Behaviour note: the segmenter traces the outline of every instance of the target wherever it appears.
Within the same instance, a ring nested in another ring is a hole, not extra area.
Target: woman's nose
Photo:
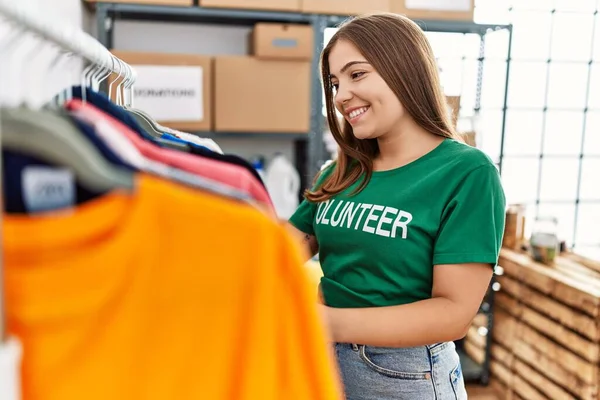
[[[338,103],[342,106],[346,103],[352,98],[352,94],[351,91],[346,88],[345,88],[340,85],[338,88],[335,99]]]

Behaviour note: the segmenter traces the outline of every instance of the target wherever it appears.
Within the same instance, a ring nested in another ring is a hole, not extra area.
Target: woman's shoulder
[[[452,160],[452,164],[464,173],[468,173],[474,170],[484,167],[496,167],[496,165],[490,156],[480,149],[456,140],[450,140],[449,147],[446,156]]]

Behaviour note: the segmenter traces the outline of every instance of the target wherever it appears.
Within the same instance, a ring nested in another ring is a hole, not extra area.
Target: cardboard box
[[[207,56],[188,54],[147,53],[112,50],[113,54],[133,67],[138,75],[134,89],[134,108],[139,109],[147,113],[158,123],[167,127],[188,132],[197,131],[208,131],[212,129],[213,121],[212,101],[213,97],[212,79],[213,75],[213,59]],[[114,100],[114,93],[110,93]]]
[[[402,14],[412,19],[439,20],[473,21],[474,13],[474,0],[390,0],[391,11],[395,13]]]
[[[308,13],[326,14],[337,15],[356,15],[374,12],[390,12],[390,0],[302,0],[302,4],[301,11]]]
[[[314,32],[312,26],[296,24],[258,23],[254,29],[250,36],[250,50],[251,54],[258,58],[265,59],[311,60],[313,56],[314,38]]]
[[[215,58],[215,130],[229,132],[276,132],[307,133],[310,127],[311,61],[292,61],[262,60],[254,57],[232,56],[220,56]]]
[[[145,4],[154,5],[175,6],[193,6],[193,0],[111,0],[112,3],[122,3]],[[94,3],[104,1],[102,0],[84,0],[89,3]]]
[[[224,8],[245,9],[260,10],[283,11],[300,11],[300,0],[199,0],[199,5],[203,7],[212,8]]]

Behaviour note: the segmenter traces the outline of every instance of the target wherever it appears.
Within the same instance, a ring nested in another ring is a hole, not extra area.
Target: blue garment
[[[166,146],[153,136],[147,133],[137,121],[126,111],[121,107],[113,103],[106,94],[99,92],[95,92],[87,87],[85,93],[86,97],[86,101],[103,111],[107,114],[118,120],[127,126],[133,131],[137,133],[143,138],[154,143],[161,148]],[[168,140],[188,145],[189,147],[193,147],[201,149],[211,150],[196,143],[189,142],[169,134],[164,133],[161,137],[161,139]],[[83,99],[83,91],[81,86],[76,86],[72,88],[74,98]]]
[[[5,211],[11,213],[27,213],[31,211],[28,207],[24,194],[24,186],[23,177],[24,172],[31,167],[45,167],[51,169],[56,166],[50,164],[44,161],[28,155],[10,151],[2,151],[3,173],[3,183],[4,203]],[[81,134],[89,140],[103,156],[109,162],[119,167],[134,171],[134,168],[123,160],[109,148],[103,140],[97,136],[92,126],[84,122],[71,117],[74,124],[80,130]],[[103,194],[99,192],[94,192],[87,189],[78,184],[76,178],[73,183],[75,187],[75,201],[73,205],[80,204],[95,198]]]
[[[95,92],[89,88],[86,88],[85,93],[86,97],[86,101],[123,123],[135,132],[145,139],[151,141],[160,147],[165,147],[151,135],[147,133],[135,119],[126,111],[121,107],[113,103],[106,94],[99,92]],[[188,145],[188,146],[212,151],[206,147],[193,142],[189,142],[168,133],[164,133],[160,138],[172,141]],[[72,90],[74,98],[83,99],[83,91],[81,86],[74,86]]]
[[[93,144],[106,160],[113,164],[131,171],[136,171],[136,169],[125,160],[124,160],[109,147],[104,141],[104,140],[97,135],[94,128],[90,125],[80,120],[73,116],[69,116],[76,126],[80,130],[81,134],[87,138]]]
[[[456,351],[454,342],[445,342],[434,345],[409,348],[387,348],[350,344],[334,344],[335,352],[343,382],[345,395],[348,400],[467,400],[467,395],[459,357]]]
[[[4,206],[5,212],[16,214],[25,214],[31,211],[27,206],[25,199],[23,179],[24,173],[29,167],[56,167],[34,157],[14,152],[3,150],[2,155],[3,180]],[[75,178],[74,182],[75,190],[75,205],[80,204],[102,195],[104,193],[94,192],[80,186]],[[38,210],[35,211],[51,211],[49,210]]]
[[[106,94],[99,92],[95,92],[89,88],[85,88],[86,101],[123,123],[135,132],[145,139],[155,142],[154,138],[145,131],[135,119],[135,118],[130,115],[121,107],[113,103]],[[74,98],[83,99],[83,91],[81,86],[74,86],[72,90]]]

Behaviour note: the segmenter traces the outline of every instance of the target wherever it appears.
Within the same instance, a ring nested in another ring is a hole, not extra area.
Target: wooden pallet
[[[585,263],[571,257],[559,257],[554,265],[548,266],[534,262],[528,255],[503,249],[499,263],[505,273],[497,278],[501,288],[495,295],[493,340],[490,367],[492,379],[491,384],[499,393],[501,399],[547,399],[558,400],[567,399],[600,400],[600,271],[594,262]],[[485,320],[479,317],[474,320],[465,341],[465,350],[470,357],[479,362],[484,361],[485,351]]]

